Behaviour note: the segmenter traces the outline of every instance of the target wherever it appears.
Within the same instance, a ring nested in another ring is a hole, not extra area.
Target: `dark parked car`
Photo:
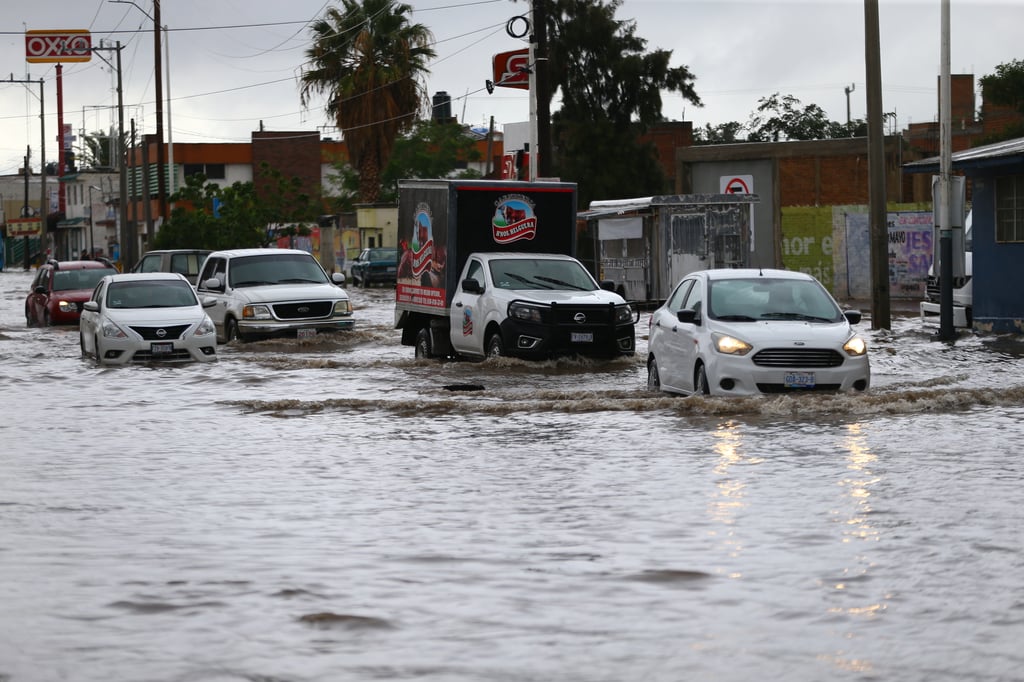
[[[200,269],[206,257],[212,250],[186,249],[170,249],[168,250],[153,250],[148,252],[136,263],[131,272],[143,273],[160,272],[169,272],[182,274],[194,285],[196,286]]]
[[[25,316],[27,326],[78,325],[83,303],[88,300],[97,284],[104,276],[118,272],[109,260],[91,260],[59,261],[51,259],[38,268],[25,302]]]
[[[366,286],[377,283],[394,285],[396,280],[398,252],[397,248],[381,247],[364,249],[350,265],[353,283],[357,286]]]

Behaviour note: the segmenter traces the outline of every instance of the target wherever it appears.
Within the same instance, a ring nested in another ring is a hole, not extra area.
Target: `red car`
[[[119,272],[108,260],[59,261],[51,259],[39,267],[25,302],[26,326],[77,325],[84,302],[89,299],[96,285],[103,276]]]

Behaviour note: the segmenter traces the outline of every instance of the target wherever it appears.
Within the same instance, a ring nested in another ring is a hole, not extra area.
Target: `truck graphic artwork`
[[[499,244],[507,244],[521,240],[532,240],[537,234],[537,220],[534,210],[534,205],[527,196],[520,194],[506,195],[497,201],[495,213],[492,220],[493,236],[495,242]]]
[[[463,314],[463,325],[462,332],[464,336],[471,336],[473,333],[473,329],[472,308],[467,307]]]
[[[430,269],[433,255],[432,222],[430,210],[428,204],[421,204],[417,209],[414,221],[413,240],[411,245],[412,253],[412,259],[411,268],[413,276],[420,277]]]

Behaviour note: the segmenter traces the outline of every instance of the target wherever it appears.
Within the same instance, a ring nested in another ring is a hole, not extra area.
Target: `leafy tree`
[[[1013,60],[996,66],[996,72],[982,77],[979,81],[982,86],[984,99],[990,103],[1014,108],[1019,113],[1024,115],[1024,60]],[[1003,130],[979,140],[979,144],[988,144],[1006,140],[1024,137],[1024,121],[1009,122]]]
[[[472,138],[468,136],[462,126],[455,123],[443,122],[428,119],[417,122],[409,134],[396,140],[393,154],[382,179],[382,198],[386,200],[397,200],[397,182],[403,178],[440,178],[449,177],[464,178],[481,177],[475,170],[456,171],[459,161],[479,161],[481,156]]]
[[[172,196],[175,206],[167,223],[161,227],[154,240],[154,248],[192,248],[221,249],[266,246],[270,241],[268,226],[275,224],[288,225],[274,235],[306,234],[324,209],[320,201],[306,194],[301,179],[284,177],[279,171],[264,164],[259,168],[266,182],[264,192],[258,193],[253,182],[237,182],[225,188],[209,181],[200,173],[185,178],[185,185]]]
[[[98,130],[83,136],[79,162],[80,167],[97,169],[102,168],[112,168],[114,155],[111,145],[116,143],[116,137],[113,130],[108,134]]]
[[[694,143],[698,145],[734,143],[744,141],[740,137],[744,130],[744,124],[734,121],[716,125],[707,124],[702,128],[694,129]]]
[[[616,20],[615,15],[623,0],[549,0],[548,25],[548,72],[551,84],[551,95],[561,92],[561,108],[552,117],[552,134],[555,146],[553,164],[558,176],[578,182],[581,206],[594,199],[650,194],[661,189],[665,181],[651,146],[640,145],[639,136],[649,125],[663,121],[661,91],[677,92],[694,105],[702,106],[693,84],[695,78],[686,66],[670,67],[672,50],[646,51],[647,41],[637,36],[635,20]]]
[[[986,75],[979,79],[983,89],[983,94],[986,100],[996,105],[1014,107],[1019,113],[1024,114],[1024,60],[1017,59],[996,66],[995,74]]]
[[[378,199],[382,173],[390,158],[397,136],[411,126],[416,116],[429,102],[421,79],[427,72],[426,61],[436,55],[430,44],[434,37],[424,25],[410,23],[411,6],[394,0],[341,0],[341,8],[331,7],[312,25],[313,45],[306,52],[308,63],[301,76],[300,98],[303,105],[308,105],[314,95],[323,93],[327,97],[326,111],[342,131],[353,164],[360,174],[359,190],[362,201],[373,202]]]
[[[848,137],[850,130],[846,125],[829,120],[823,109],[814,103],[803,107],[800,100],[791,95],[781,96],[777,92],[769,97],[761,98],[757,110],[752,114],[748,124],[748,142],[774,142],[790,140],[810,140]]]

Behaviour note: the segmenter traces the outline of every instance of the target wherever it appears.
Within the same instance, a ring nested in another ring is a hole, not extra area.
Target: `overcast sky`
[[[819,0],[815,2],[769,2],[762,0],[624,0],[616,16],[637,21],[637,33],[651,49],[671,49],[673,66],[686,65],[696,77],[696,89],[705,106],[697,108],[674,95],[663,97],[665,118],[692,121],[697,126],[747,120],[762,98],[777,92],[823,108],[831,119],[845,122],[848,102],[852,119],[866,118],[864,2],[857,0]],[[336,135],[318,102],[304,110],[299,103],[297,79],[310,41],[308,25],[331,3],[321,0],[163,0],[160,19],[167,28],[170,73],[163,84],[174,142],[245,142],[261,124],[268,130],[323,130],[326,136]],[[36,169],[40,144],[38,79],[44,79],[47,160],[56,160],[57,102],[54,65],[25,62],[25,30],[88,29],[94,42],[121,41],[126,128],[133,117],[140,132],[155,132],[155,92],[152,0],[118,3],[108,0],[6,0],[0,28],[0,174],[16,173],[30,144]],[[438,57],[432,63],[427,92],[446,91],[452,98],[452,114],[467,124],[486,126],[492,115],[497,126],[529,119],[528,92],[502,87],[489,96],[484,86],[495,53],[527,47],[525,42],[506,35],[506,21],[529,10],[525,0],[406,0],[414,9],[412,19],[433,31]],[[937,119],[937,80],[941,65],[941,0],[879,1],[884,111],[894,113],[899,127]],[[980,76],[992,73],[997,65],[1024,57],[1019,35],[1024,22],[1024,0],[951,0],[951,72]],[[115,74],[99,57],[88,63],[63,65],[63,100],[65,120],[76,132],[106,129],[116,121]],[[9,76],[35,81],[30,87],[6,82]],[[114,62],[114,52],[101,53]]]

